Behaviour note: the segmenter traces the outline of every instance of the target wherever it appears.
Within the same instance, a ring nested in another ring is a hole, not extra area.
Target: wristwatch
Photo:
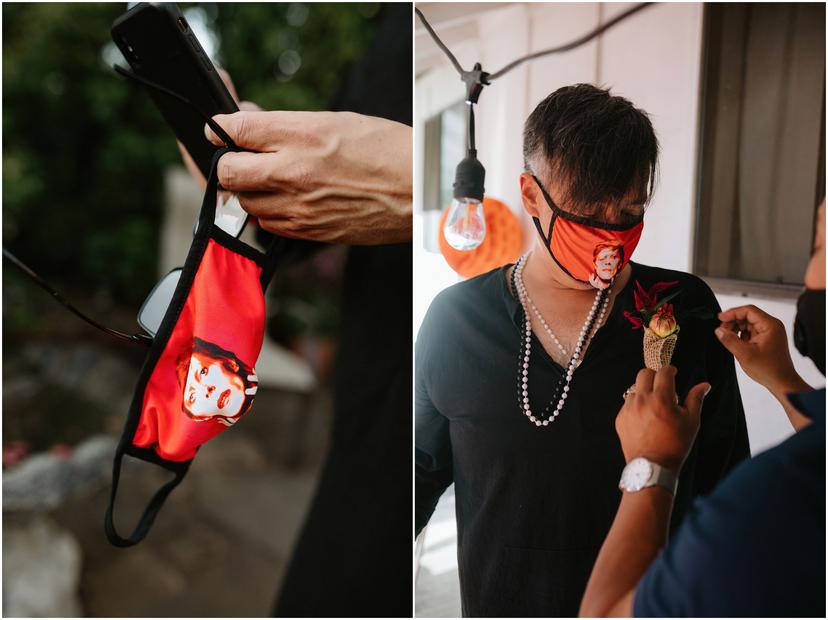
[[[636,492],[648,487],[658,485],[663,487],[675,496],[678,483],[678,478],[675,473],[643,457],[639,457],[630,461],[623,470],[619,485],[621,491]]]

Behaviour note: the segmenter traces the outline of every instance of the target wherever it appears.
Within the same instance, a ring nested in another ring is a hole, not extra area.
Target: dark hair
[[[526,170],[538,175],[544,183],[561,182],[565,185],[565,204],[571,211],[584,212],[597,203],[620,200],[633,191],[639,191],[643,205],[651,199],[654,188],[658,153],[658,142],[648,115],[626,99],[589,84],[578,84],[560,88],[548,96],[535,108],[526,121],[524,131],[523,153]],[[532,170],[530,164],[538,156],[545,160],[546,169]]]

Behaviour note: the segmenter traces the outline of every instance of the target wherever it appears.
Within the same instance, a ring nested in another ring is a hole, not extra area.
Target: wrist
[[[813,388],[802,379],[795,370],[791,369],[791,374],[778,378],[768,386],[769,390],[776,399],[784,403],[787,399],[787,394],[794,392],[810,391]]]
[[[673,474],[677,476],[680,472],[681,468],[686,457],[677,458],[655,453],[651,451],[642,450],[631,455],[626,462],[629,463],[637,458],[642,458],[652,463],[657,465]]]
[[[618,487],[623,491],[629,493],[635,493],[654,486],[659,486],[672,495],[676,494],[678,483],[678,470],[661,465],[658,459],[641,456],[630,460],[622,472]]]

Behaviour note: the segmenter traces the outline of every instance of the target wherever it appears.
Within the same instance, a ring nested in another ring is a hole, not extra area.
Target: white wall
[[[523,217],[527,243],[535,232],[520,208],[518,177],[522,169],[521,141],[523,121],[539,101],[560,86],[585,81],[612,88],[612,92],[625,96],[650,114],[661,145],[659,184],[645,220],[644,234],[634,257],[639,262],[687,271],[691,270],[695,212],[695,192],[703,6],[697,3],[655,4],[606,33],[593,42],[566,54],[547,57],[524,65],[485,88],[480,98],[477,127],[479,157],[486,168],[486,194],[502,200]],[[627,4],[559,3],[499,5],[491,11],[474,4],[473,35],[452,47],[462,65],[469,68],[478,60],[486,71],[494,71],[520,55],[568,42],[631,6]],[[419,76],[415,88],[416,188],[421,188],[423,147],[421,130],[426,119],[463,97],[463,86],[453,68],[446,63]],[[434,294],[458,280],[439,255],[424,251],[424,233],[430,229],[423,220],[421,197],[415,197],[415,333]],[[739,374],[753,451],[775,444],[791,432],[780,406],[761,388]],[[723,307],[753,303],[792,325],[795,301],[718,296]],[[803,376],[814,385],[825,385],[820,374],[794,351],[795,363]],[[417,45],[433,45],[425,37],[417,37]]]

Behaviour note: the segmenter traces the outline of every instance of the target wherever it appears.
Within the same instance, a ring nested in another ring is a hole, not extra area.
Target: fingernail
[[[707,396],[710,392],[712,389],[712,385],[708,384],[708,385],[704,392],[704,396]]]
[[[715,331],[716,336],[721,339],[724,335],[724,329],[720,327],[717,327]]]

